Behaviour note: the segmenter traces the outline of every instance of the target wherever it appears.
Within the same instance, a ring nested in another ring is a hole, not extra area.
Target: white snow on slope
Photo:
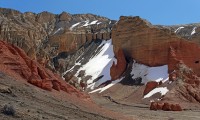
[[[167,87],[158,87],[160,88],[156,88],[151,91],[146,95],[145,94],[144,98],[148,98],[157,93],[161,93],[161,95],[165,95],[169,90],[168,91]]]
[[[53,36],[54,35],[60,31],[60,30],[64,30],[63,29],[62,27],[58,29],[54,32]]]
[[[88,93],[94,93],[99,91],[99,93],[100,93],[108,89],[121,81],[124,77],[121,78],[116,80],[111,82],[111,83],[105,86],[106,87],[99,88]]]
[[[94,89],[94,88],[111,79],[110,72],[110,68],[112,65],[113,61],[116,61],[115,57],[114,59],[114,54],[113,49],[112,40],[104,41],[106,40],[102,41],[102,42],[100,46],[104,45],[103,46],[98,54],[89,60],[89,62],[82,66],[77,73],[76,75],[77,77],[80,70],[85,70],[85,76],[90,75],[93,77],[91,79],[87,81],[88,86],[86,87],[89,88]],[[103,75],[103,77],[99,80],[97,82],[93,83],[94,79],[95,79]]]
[[[195,34],[196,32],[196,28],[198,27],[194,27],[191,33],[191,35]]]
[[[88,20],[84,22],[86,23],[82,26],[88,26],[89,24],[89,20]]]
[[[168,80],[169,79],[168,75],[169,77],[168,72],[168,65],[166,65],[155,67],[151,67],[141,64],[137,64],[139,63],[134,62],[132,67],[132,71],[131,74],[133,79],[140,77],[142,78],[142,83],[146,84],[149,81],[153,81],[160,82],[160,81],[164,82]]]
[[[179,32],[180,30],[184,28],[185,27],[179,27],[179,28],[175,30],[175,33]]]
[[[91,25],[95,24],[99,21],[97,20],[93,21],[89,24]]]
[[[86,23],[82,26],[85,26],[83,27],[95,24],[99,21],[98,20],[92,21],[93,22],[89,23],[91,21],[88,20],[84,22]]]
[[[79,22],[75,24],[74,24],[70,27],[70,31],[71,30],[75,27],[81,23]]]
[[[103,22],[98,22],[97,25],[101,24]]]

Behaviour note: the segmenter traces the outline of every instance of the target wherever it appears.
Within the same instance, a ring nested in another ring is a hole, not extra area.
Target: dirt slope
[[[10,106],[11,104],[16,112],[14,116],[8,116],[2,113],[0,113],[0,120],[55,120],[110,120],[115,119],[124,120],[128,119],[119,114],[114,113],[99,107],[99,106],[95,105],[93,102],[85,100],[80,100],[75,96],[67,94],[63,92],[59,92],[54,90],[52,92],[44,90],[43,90],[28,83],[27,82],[14,79],[1,72],[0,75],[0,107],[1,109],[6,105]]]

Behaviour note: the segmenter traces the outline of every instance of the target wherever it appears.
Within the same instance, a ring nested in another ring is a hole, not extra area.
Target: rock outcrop
[[[157,110],[170,111],[182,111],[182,109],[180,105],[178,104],[163,103],[154,102],[151,102],[150,109],[151,110]]]
[[[117,61],[117,63],[113,62],[112,67],[111,65],[110,72],[111,80],[115,80],[119,78],[120,76],[121,78],[121,76],[125,70],[126,68],[127,63],[122,49],[119,49],[116,55]]]
[[[170,43],[171,42],[181,40],[181,38],[178,38],[174,33],[167,29],[160,29],[157,27],[152,25],[148,22],[144,20],[139,17],[126,17],[122,16],[118,22],[113,27],[112,33],[112,37],[114,48],[115,53],[117,53],[118,49],[123,49],[125,53],[125,55],[131,57],[137,61],[137,62],[145,64],[151,66],[156,66],[163,65],[168,63],[168,51]]]
[[[170,63],[169,63],[171,48],[172,48],[176,51],[177,57],[178,60],[182,60],[187,65],[191,68],[192,68],[195,73],[200,74],[200,64],[199,66],[200,54],[199,55],[197,51],[199,51],[200,47],[196,44],[179,37],[174,33],[168,29],[164,28],[160,28],[152,25],[146,21],[138,17],[121,17],[119,21],[113,28],[112,37],[114,48],[115,54],[120,49],[124,50],[126,56],[132,57],[134,59],[138,62],[149,66],[156,66],[169,64],[171,67]],[[169,71],[172,72],[173,68],[169,67]],[[171,65],[174,66],[174,64]]]
[[[25,52],[21,49],[13,45],[5,43],[6,42],[0,41],[0,71],[4,72],[9,75],[16,78],[17,79],[21,80],[25,80],[30,83],[40,88],[50,91],[54,90],[52,89],[59,91],[61,90],[66,92],[70,94],[74,94],[83,98],[87,98],[87,96],[80,92],[70,85],[65,82],[57,75],[46,69],[35,61],[28,57]]]
[[[199,92],[200,84],[200,79],[193,71],[193,70],[186,65],[181,61],[175,65],[176,67],[172,74],[176,76],[176,80],[170,80],[173,81],[171,86],[173,86],[173,88],[163,97],[162,101],[176,101],[181,103],[183,107],[188,108],[192,107],[191,105],[187,105],[188,103],[200,103],[200,96]],[[185,103],[186,103],[187,103],[186,106]],[[171,77],[170,79],[172,79]]]
[[[200,35],[200,24],[198,23],[195,23],[191,24],[180,25],[164,26],[159,26],[157,27],[167,28],[171,30],[171,31],[175,33],[179,36],[183,38],[198,44],[200,45],[200,39],[199,41]]]

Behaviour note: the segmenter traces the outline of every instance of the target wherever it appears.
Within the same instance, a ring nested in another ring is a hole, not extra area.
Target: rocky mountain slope
[[[190,41],[192,41],[199,44],[199,30],[200,24],[198,23],[195,23],[191,24],[180,25],[166,26],[161,26],[169,29],[170,29],[170,30],[175,32],[178,36],[182,37]]]
[[[93,39],[110,39],[110,33],[112,26],[116,21],[111,20],[107,18],[95,15],[89,14],[82,14],[72,15],[68,13],[64,12],[60,14],[56,15],[48,12],[44,12],[37,14],[29,12],[23,13],[15,10],[2,8],[0,10],[0,28],[1,32],[0,35],[0,39],[1,39],[18,46],[24,50],[27,54],[27,55],[33,59],[37,59],[40,63],[45,65],[49,64],[52,68],[52,62],[48,61],[60,53],[65,52],[73,53],[86,43],[91,41]]]

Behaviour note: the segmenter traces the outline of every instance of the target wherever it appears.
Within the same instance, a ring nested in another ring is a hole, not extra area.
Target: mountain
[[[53,57],[58,54],[64,52],[70,52],[72,53],[77,50],[87,42],[93,39],[110,39],[110,31],[112,26],[116,21],[108,19],[109,18],[101,17],[96,15],[88,14],[80,14],[72,15],[68,13],[64,12],[58,15],[53,14],[48,12],[44,12],[37,14],[29,12],[22,13],[16,10],[0,8],[0,12],[1,20],[0,22],[1,28],[0,38],[8,42],[16,45],[22,48],[27,54],[29,56],[34,59],[35,57],[40,63],[46,62]]]
[[[199,62],[200,58],[199,35],[199,23],[192,24],[168,26],[160,25],[154,25],[138,16],[123,16],[117,21],[91,14],[79,14],[73,15],[66,12],[59,14],[44,12],[36,14],[31,12],[22,13],[13,9],[0,8],[0,37],[3,41],[0,42],[1,48],[0,70],[2,73],[2,83],[3,87],[0,86],[4,98],[8,97],[11,102],[13,96],[9,97],[9,90],[18,95],[23,102],[22,95],[27,96],[27,93],[16,92],[22,90],[31,93],[36,96],[36,103],[38,99],[51,102],[45,104],[43,109],[38,110],[42,114],[33,112],[27,115],[37,115],[36,119],[43,115],[45,106],[49,109],[50,103],[54,101],[58,101],[54,107],[59,111],[62,99],[62,95],[66,97],[66,107],[72,110],[72,114],[66,114],[71,118],[65,118],[65,112],[61,112],[53,117],[54,110],[50,117],[44,116],[50,119],[81,119],[82,117],[76,114],[85,115],[87,120],[91,116],[95,119],[128,119],[132,117],[135,119],[163,119],[163,115],[168,119],[191,119],[198,118],[194,111],[199,110],[200,94],[199,89],[200,81],[199,77],[200,73],[200,67]],[[24,89],[19,88],[13,89],[14,84],[9,85],[5,80],[6,79],[16,84],[24,86]],[[180,112],[170,112],[171,116],[168,116],[166,112],[159,111],[160,114],[150,110],[176,111]],[[77,105],[79,112],[74,112],[76,109],[67,105],[69,103],[73,105]],[[31,111],[39,108],[37,103],[36,108],[30,105]],[[17,108],[22,109],[18,104],[13,103]],[[29,104],[30,99],[26,99],[26,104]],[[112,112],[105,109],[110,109],[116,112]],[[3,99],[0,102],[5,103]],[[38,93],[36,95],[35,88]],[[19,117],[22,117],[21,112]]]

